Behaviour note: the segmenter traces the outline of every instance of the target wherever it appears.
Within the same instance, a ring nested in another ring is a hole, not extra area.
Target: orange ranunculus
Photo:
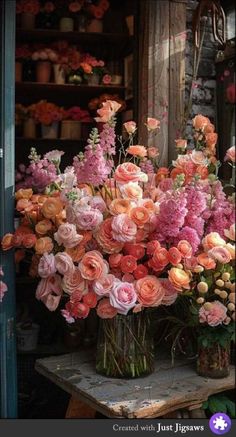
[[[168,250],[166,248],[160,247],[162,248],[156,248],[153,254],[153,260],[154,264],[155,262],[163,267],[165,267],[169,262]]]
[[[165,294],[165,292],[162,286],[160,281],[154,276],[150,275],[148,275],[143,278],[137,280],[136,285],[136,289],[138,297],[138,301],[145,307],[153,307],[158,306],[160,305]]]
[[[12,248],[13,246],[12,242],[13,240],[13,234],[9,233],[8,233],[4,235],[1,242],[2,250],[8,250]]]
[[[139,244],[129,243],[125,243],[123,250],[125,254],[128,254],[133,256],[137,259],[140,259],[144,257],[145,255],[145,250],[143,246],[144,245]]]
[[[225,246],[226,243],[224,239],[222,239],[218,232],[211,232],[204,237],[202,241],[203,246],[205,251],[212,249],[213,247],[220,246]]]
[[[95,237],[100,246],[102,247],[104,252],[109,254],[116,253],[120,252],[124,244],[115,240],[114,239],[112,235],[112,226],[111,226],[113,218],[106,218],[101,224],[95,234]]]
[[[149,220],[149,214],[146,208],[141,206],[139,207],[135,207],[131,209],[129,214],[131,219],[138,227],[143,227],[145,223],[147,223]]]
[[[104,298],[99,301],[98,305],[96,310],[99,317],[103,319],[109,319],[115,317],[117,314],[117,309],[113,307],[110,303],[110,301],[108,298]]]
[[[168,168],[164,167],[160,167],[157,172],[156,176],[156,180],[158,183],[165,178],[167,178],[169,176],[169,172]]]
[[[70,256],[74,262],[79,262],[81,260],[85,253],[85,248],[83,244],[82,246],[82,241],[81,243],[76,246],[75,246],[72,248],[66,248],[65,250],[68,255],[70,255]]]
[[[130,209],[131,205],[130,206],[131,202],[130,199],[114,199],[109,206],[110,213],[113,215],[117,215],[123,213],[128,213]]]
[[[53,219],[59,214],[60,214],[63,209],[63,205],[61,201],[57,198],[49,197],[43,204],[42,209],[42,213],[46,219]]]
[[[44,235],[48,233],[47,232],[51,230],[53,225],[51,221],[47,219],[45,219],[38,222],[35,227],[35,232],[40,235]]]
[[[191,244],[186,240],[180,240],[178,244],[177,245],[178,250],[179,250],[183,257],[184,258],[191,258],[193,249],[192,248]]]
[[[186,176],[184,170],[181,168],[173,168],[171,171],[170,175],[171,179],[175,179],[178,175],[183,174],[185,176]]]
[[[35,247],[36,254],[37,253],[42,255],[46,252],[50,253],[53,249],[53,243],[51,238],[49,237],[40,237],[36,242],[34,247]]]
[[[169,261],[171,264],[175,266],[181,262],[182,256],[181,252],[175,247],[171,247],[168,252]]]
[[[97,304],[98,298],[98,297],[94,291],[88,291],[83,297],[83,303],[85,303],[90,308],[95,308]]]
[[[149,213],[150,214],[154,213],[156,210],[156,209],[155,205],[152,199],[143,199],[141,204],[142,204],[143,208],[144,206],[145,208]]]
[[[31,198],[33,194],[33,190],[30,188],[28,189],[21,189],[17,190],[17,192],[15,194],[15,198],[16,200],[23,199],[29,199],[27,200],[31,199]]]
[[[145,146],[139,145],[132,145],[134,146],[129,146],[127,150],[127,153],[132,154],[130,155],[136,156],[142,158],[147,156],[147,150]]]
[[[198,263],[202,266],[207,270],[215,269],[216,265],[215,261],[211,258],[205,253],[202,253],[197,256]]]
[[[207,147],[211,147],[216,145],[218,137],[217,133],[211,132],[213,133],[207,133],[205,137],[206,137],[206,143]]]
[[[209,118],[206,117],[200,114],[198,115],[196,115],[192,121],[193,123],[193,127],[197,130],[204,129],[207,125],[211,124]]]
[[[126,255],[122,257],[120,264],[120,268],[123,273],[132,273],[137,267],[137,261],[135,257],[131,255]]]
[[[108,267],[103,258],[100,252],[94,250],[86,253],[83,257],[79,264],[79,269],[81,274],[84,279],[92,280],[96,280],[108,273]]]
[[[200,176],[202,180],[203,179],[207,179],[209,174],[208,168],[207,167],[202,165],[198,165],[196,169],[196,174]]]
[[[190,289],[190,274],[189,274],[182,269],[181,269],[174,267],[170,269],[168,273],[170,282],[171,282],[175,289],[179,291],[182,291],[182,289]]]

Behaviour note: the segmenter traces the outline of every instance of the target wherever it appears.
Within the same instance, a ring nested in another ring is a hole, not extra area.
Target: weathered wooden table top
[[[73,353],[36,360],[36,370],[64,390],[108,417],[133,418],[154,418],[182,408],[193,408],[198,406],[212,394],[235,388],[235,369],[232,365],[229,377],[222,379],[211,379],[198,376],[195,371],[195,363],[184,362],[176,359],[174,367],[170,366],[172,360],[157,358],[155,372],[143,378],[131,379],[119,379],[104,377],[95,372],[94,355],[88,351],[82,351],[78,353]]]

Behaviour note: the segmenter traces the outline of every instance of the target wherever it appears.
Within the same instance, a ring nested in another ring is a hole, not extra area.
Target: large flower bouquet
[[[234,246],[232,242],[234,221],[234,196],[227,197],[216,174],[219,164],[215,157],[217,136],[213,126],[207,118],[200,115],[193,119],[195,148],[188,151],[185,140],[179,139],[176,143],[179,153],[170,169],[158,166],[158,150],[153,147],[147,148],[134,142],[137,129],[135,122],[128,122],[124,125],[129,139],[126,145],[119,136],[119,153],[116,154],[115,135],[116,113],[120,107],[119,103],[107,100],[98,111],[96,121],[103,125],[100,134],[95,127],[91,132],[84,152],[75,156],[71,167],[60,173],[59,168],[62,152],[52,151],[40,158],[34,149],[31,154],[29,167],[25,167],[18,177],[16,196],[16,209],[23,219],[15,233],[5,235],[2,240],[2,250],[14,248],[33,253],[30,274],[40,278],[35,297],[42,301],[51,312],[60,306],[61,313],[68,323],[87,317],[93,307],[101,319],[107,320],[132,314],[142,314],[161,305],[168,306],[174,303],[179,296],[188,295],[192,300],[197,292],[196,306],[200,322],[213,326],[219,325],[231,326],[235,317],[233,298],[234,289],[232,267],[228,268],[234,258]],[[112,330],[107,328],[108,339],[103,356],[104,366],[109,364],[119,369],[121,364],[109,361],[109,356],[116,356],[115,323]],[[148,117],[146,125],[149,132],[158,132],[160,121]],[[142,362],[132,368],[132,376],[138,376],[147,364],[139,350]],[[142,326],[139,326],[136,342],[143,352]],[[229,284],[215,282],[214,271],[216,264],[223,281]],[[208,288],[211,292],[208,300]]]
[[[48,103],[45,99],[31,105],[29,108],[36,122],[48,126],[52,124],[53,122],[57,122],[62,120],[64,113],[64,109],[53,103],[49,102]]]

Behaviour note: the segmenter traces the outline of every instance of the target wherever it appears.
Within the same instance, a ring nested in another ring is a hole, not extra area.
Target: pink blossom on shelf
[[[199,313],[199,319],[200,323],[205,323],[213,327],[217,326],[223,323],[226,318],[227,314],[227,308],[221,302],[217,301],[212,301],[214,302],[211,302],[207,309],[203,306],[200,308]]]

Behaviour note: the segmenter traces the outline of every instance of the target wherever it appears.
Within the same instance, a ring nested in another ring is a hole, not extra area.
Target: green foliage
[[[236,418],[236,403],[230,399],[227,395],[223,394],[217,394],[209,397],[208,400],[203,403],[202,408],[207,411],[211,414],[216,414],[214,413],[220,412],[228,414],[230,418]]]
[[[229,345],[231,341],[234,341],[235,333],[235,324],[233,323],[228,324],[230,325],[222,325],[215,327],[205,326],[199,329],[198,344],[203,347],[205,348],[209,348],[213,346],[217,343],[218,344],[222,347],[225,348]]]

